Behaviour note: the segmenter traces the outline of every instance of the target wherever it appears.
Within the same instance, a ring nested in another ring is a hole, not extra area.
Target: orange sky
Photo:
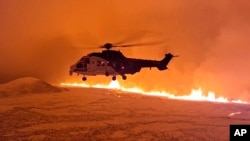
[[[121,49],[127,57],[131,57],[151,59],[162,59],[165,53],[170,52],[182,56],[174,59],[169,65],[170,71],[159,72],[156,68],[152,70],[146,69],[132,76],[128,76],[127,84],[134,84],[142,86],[149,89],[155,88],[181,92],[189,91],[191,88],[200,86],[205,89],[214,91],[222,95],[231,95],[228,97],[235,97],[250,98],[250,79],[249,75],[250,69],[250,65],[248,61],[250,58],[249,38],[250,28],[250,2],[247,0],[236,1],[238,0],[219,1],[215,0],[208,1],[192,0],[188,1],[178,0],[172,0],[168,1],[164,0],[128,0],[123,2],[115,0],[93,0],[89,1],[73,0],[27,0],[23,1],[15,0],[0,0],[0,51],[1,55],[0,68],[0,81],[5,82],[17,77],[26,76],[33,76],[53,82],[59,82],[72,78],[68,76],[69,66],[75,62],[78,58],[90,52],[99,50],[85,50],[73,48],[77,46],[84,47],[97,46],[106,42],[114,42],[126,39],[131,43],[144,42],[154,40],[165,40],[164,44],[155,46]],[[96,78],[90,77],[90,81],[94,81],[103,77]],[[104,78],[108,80],[112,78]]]

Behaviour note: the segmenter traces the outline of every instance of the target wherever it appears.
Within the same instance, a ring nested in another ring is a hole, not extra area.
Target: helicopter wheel
[[[125,80],[128,78],[124,75],[122,75],[122,79]]]
[[[116,76],[113,76],[112,79],[114,82],[116,80]]]
[[[109,73],[107,72],[105,72],[105,76],[109,76]]]
[[[87,79],[85,76],[81,79],[84,81],[88,80]]]

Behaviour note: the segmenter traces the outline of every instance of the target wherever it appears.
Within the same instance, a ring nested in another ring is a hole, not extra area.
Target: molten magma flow
[[[135,87],[131,88],[127,88],[120,85],[118,81],[112,81],[107,85],[99,84],[91,85],[84,83],[61,83],[61,86],[72,87],[87,87],[98,88],[113,89],[120,90],[126,92],[138,93],[139,94],[154,96],[166,97],[172,99],[184,100],[199,101],[222,102],[220,103],[235,103],[244,104],[248,104],[250,103],[245,101],[239,100],[228,100],[227,98],[223,97],[216,97],[214,92],[208,92],[208,94],[206,95],[204,95],[201,88],[197,89],[193,89],[189,95],[185,95],[179,96],[163,91],[153,91],[147,92],[142,89]]]

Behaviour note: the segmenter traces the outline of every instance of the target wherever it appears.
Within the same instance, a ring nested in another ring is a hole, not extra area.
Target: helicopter
[[[69,75],[73,75],[73,73],[79,74],[83,75],[82,80],[84,81],[88,80],[86,76],[94,76],[99,75],[112,76],[112,80],[115,81],[117,75],[121,75],[123,80],[126,80],[127,78],[126,74],[130,74],[132,75],[138,72],[140,72],[141,68],[150,68],[154,67],[158,68],[158,70],[162,71],[168,69],[167,65],[173,57],[177,57],[170,53],[165,54],[165,57],[161,60],[149,60],[132,58],[128,58],[124,56],[122,52],[115,50],[111,50],[111,48],[120,47],[127,47],[136,46],[136,44],[132,45],[131,44],[123,45],[117,45],[110,43],[105,43],[105,44],[99,47],[99,48],[103,48],[105,49],[100,52],[94,52],[90,53],[85,56],[81,57],[76,63],[70,66]]]

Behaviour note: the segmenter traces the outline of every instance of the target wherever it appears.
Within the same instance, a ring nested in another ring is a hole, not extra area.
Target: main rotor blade
[[[82,45],[84,46],[81,45],[77,45],[79,46],[74,46],[74,48],[79,49],[96,49],[103,48],[103,45],[96,45],[86,46]]]
[[[94,49],[103,48],[110,49],[114,47],[138,47],[145,46],[156,45],[161,44],[164,42],[162,41],[151,41],[153,42],[140,43],[128,44],[124,44],[120,45],[118,44],[106,43],[102,45],[97,46],[93,46],[89,47],[91,46],[85,47],[76,47],[79,49]]]
[[[141,31],[137,31],[137,32],[130,35],[125,38],[124,38],[121,40],[117,42],[114,42],[115,45],[120,45],[135,41],[137,40],[137,41],[142,39],[149,31],[145,30],[139,30]]]
[[[139,46],[144,46],[155,45],[163,43],[163,42],[158,41],[156,42],[149,42],[145,43],[131,44],[118,45],[114,45],[111,47],[133,47],[136,46],[134,47]]]

